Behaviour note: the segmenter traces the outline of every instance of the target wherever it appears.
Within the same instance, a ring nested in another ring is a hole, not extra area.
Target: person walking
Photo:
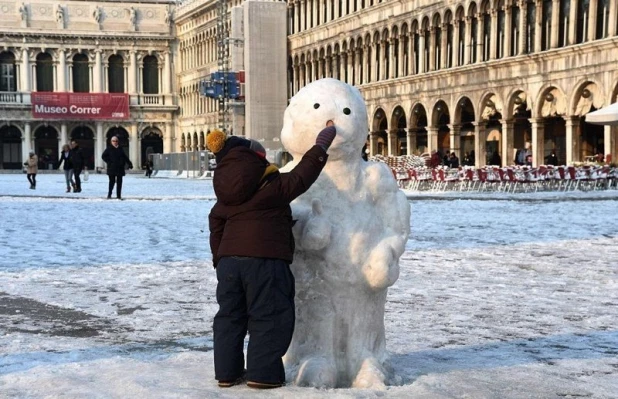
[[[81,181],[80,176],[83,169],[85,161],[84,156],[82,150],[79,146],[79,143],[75,140],[71,140],[71,149],[69,155],[73,169],[73,173],[75,181],[74,193],[78,193],[81,192]]]
[[[317,179],[327,161],[327,151],[336,135],[336,127],[330,122],[317,136],[315,145],[307,151],[296,167],[288,173],[280,173],[276,167],[267,161],[265,151],[259,142],[234,136],[226,138],[225,133],[217,130],[207,136],[207,147],[216,155],[217,167],[213,182],[217,201],[209,214],[210,244],[218,281],[216,295],[219,308],[213,322],[215,376],[220,387],[226,388],[243,382],[245,368],[243,346],[245,336],[249,331],[246,371],[247,386],[259,389],[277,388],[285,385],[285,372],[282,359],[291,342],[295,321],[295,281],[289,266],[293,260],[294,242],[292,231],[293,222],[290,202],[310,188]]]
[[[36,189],[36,176],[38,172],[38,158],[34,151],[30,151],[29,156],[26,162],[24,162],[24,166],[26,166],[27,172],[27,177],[30,184],[30,189]]]
[[[112,193],[114,189],[116,185],[116,196],[119,200],[123,199],[121,195],[123,182],[123,176],[125,176],[125,165],[129,165],[129,169],[133,169],[133,164],[120,146],[118,137],[114,136],[111,139],[111,145],[103,152],[102,157],[103,161],[107,163],[107,173],[109,180],[107,199],[111,199]]]
[[[65,177],[66,185],[66,191],[67,193],[71,192],[71,187],[75,188],[75,184],[73,181],[73,169],[72,162],[70,156],[70,145],[66,144],[62,146],[62,151],[60,157],[57,168],[59,169],[62,164]]]

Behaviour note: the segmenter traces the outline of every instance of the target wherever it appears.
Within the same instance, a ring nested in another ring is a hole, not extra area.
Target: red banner
[[[129,96],[125,93],[77,93],[55,92],[33,92],[31,95],[33,118],[50,119],[65,119],[69,120],[73,119],[106,120],[125,120],[129,118]]]

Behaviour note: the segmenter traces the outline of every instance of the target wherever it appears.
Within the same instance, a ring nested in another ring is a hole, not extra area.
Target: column
[[[300,9],[301,9],[299,0],[294,3],[294,18],[293,33],[298,33],[300,30]]]
[[[395,72],[396,72],[399,66],[397,65],[399,61],[400,57],[396,58],[396,54],[399,54],[399,50],[398,48],[399,44],[399,40],[390,39],[388,40],[389,46],[389,66],[388,70],[387,79],[394,79],[396,76]],[[397,45],[394,44],[397,43]]]
[[[98,93],[102,92],[102,86],[101,84],[103,79],[102,64],[102,51],[98,48],[95,52],[95,63],[93,73],[93,92]],[[108,82],[105,86],[107,87]]]
[[[397,61],[397,74],[394,74],[394,77],[400,77],[405,76],[404,73],[404,61],[405,47],[404,45],[405,41],[405,37],[401,35],[399,37],[397,48],[398,46]]]
[[[380,54],[378,54],[378,43],[373,43],[372,46],[373,50],[372,51],[372,59],[368,61],[371,63],[377,59],[377,61],[374,66],[372,73],[373,77],[371,78],[371,82],[376,82],[381,80],[381,75],[384,75],[385,63],[385,57],[383,56],[384,48],[384,42],[381,42]]]
[[[598,0],[590,0],[589,7],[588,24],[587,28],[588,32],[587,36],[589,41],[595,40],[596,33],[596,29],[597,13]],[[615,25],[615,20],[611,23]]]
[[[605,125],[604,128],[604,155],[611,154],[612,162],[616,162],[615,159],[616,155],[614,151],[616,142],[616,137],[613,133],[613,127]]]
[[[452,152],[454,152],[461,161],[461,125],[449,124],[448,127],[450,132],[449,137],[449,146]]]
[[[428,53],[429,61],[429,71],[435,71],[437,68],[435,57],[436,39],[436,27],[431,27],[429,41],[430,39],[429,46],[429,55]]]
[[[608,22],[609,20],[608,32],[608,36],[611,37],[615,36],[618,32],[616,31],[617,27],[616,22],[618,18],[618,0],[610,0],[609,9],[609,15]],[[612,159],[616,158],[616,154],[612,153]],[[577,3],[573,0],[571,7],[573,7],[573,3]],[[616,162],[613,159],[612,162]]]
[[[66,79],[66,57],[64,49],[58,49],[58,59],[59,63],[57,73],[58,91],[63,92],[67,92]]]
[[[135,165],[141,165],[139,158],[139,151],[140,143],[138,138],[137,123],[132,123],[130,127],[130,146],[129,150],[131,162]]]
[[[171,93],[171,82],[172,78],[171,73],[171,54],[169,51],[165,52],[164,57],[163,80],[162,90],[163,88],[163,94],[167,95]]]
[[[164,142],[164,153],[170,153],[174,152],[173,141],[172,133],[171,128],[171,123],[165,123]]]
[[[512,7],[509,5],[505,5],[504,9],[505,15],[505,23],[504,34],[503,43],[504,41],[503,57],[510,57],[513,45],[512,40],[514,40],[514,35],[512,35],[512,17],[513,19],[512,12]]]
[[[473,122],[475,129],[474,144],[475,158],[474,162],[476,167],[483,167],[486,163],[486,140],[485,123]]]
[[[302,0],[301,7],[301,22],[300,20],[301,30],[303,31],[307,29],[307,23],[308,15],[307,11],[308,5],[308,1],[306,0]]]
[[[568,35],[568,45],[576,44],[577,20],[577,14],[579,5],[579,1],[583,0],[572,0],[570,6],[569,18]],[[611,15],[611,7],[610,9],[610,17]],[[615,6],[614,9],[615,12]]]
[[[518,54],[523,54],[526,52],[527,34],[526,24],[527,18],[527,4],[525,0],[520,0],[519,3],[520,13],[519,28],[520,36]]]
[[[348,14],[349,12],[347,5],[348,7],[348,3],[347,1],[343,1],[341,2],[342,10],[341,15],[344,16]]]
[[[340,79],[342,81],[348,82],[348,78],[346,78],[346,71],[348,67],[348,54],[345,50],[344,52],[340,52],[339,57],[339,61],[340,61],[339,65],[339,69]]]
[[[497,10],[492,9],[490,12],[491,14],[491,29],[490,52],[489,57],[492,61],[497,58],[497,48],[500,44],[500,39],[498,36],[498,25]]]
[[[95,124],[96,131],[95,134],[95,150],[94,154],[95,162],[95,170],[98,168],[104,168],[105,164],[101,158],[103,152],[105,148],[105,140],[103,134],[103,123],[98,120]]]
[[[448,68],[449,51],[448,46],[448,24],[443,24],[441,28],[441,44],[440,42],[441,50],[441,64],[440,69],[444,69]]]
[[[356,63],[356,52],[354,49],[350,49],[348,52],[347,66],[348,70],[348,76],[347,83],[353,85],[355,84],[354,73],[354,71]]]
[[[374,132],[370,132],[370,152],[369,156],[372,156],[376,154],[377,146],[377,134]]]
[[[368,66],[371,62],[369,58],[369,50],[370,46],[369,45],[365,45],[364,49],[364,53],[363,62],[364,62],[363,69],[363,79],[362,83],[364,84],[368,83],[369,79],[369,70]],[[374,155],[373,152],[372,155]]]
[[[459,20],[455,20],[453,26],[453,42],[451,46],[452,50],[452,66],[459,66],[459,60],[460,54],[459,43],[460,39],[459,34],[459,26],[460,22]]]
[[[129,60],[130,61],[129,65],[129,69],[128,90],[130,95],[134,95],[137,91],[136,83],[136,78],[137,58],[136,51],[130,51]]]
[[[416,149],[416,132],[412,129],[408,129],[407,132],[407,153],[408,155],[412,155]]]
[[[513,163],[514,155],[514,120],[504,120],[504,119],[500,121],[502,125],[501,150],[502,154],[501,156],[502,162],[502,166],[507,166]]]
[[[393,130],[387,131],[387,139],[388,153],[386,153],[390,156],[397,156],[398,152],[396,147],[397,137],[397,129]]]
[[[535,35],[534,48],[533,52],[540,52],[542,47],[543,30],[542,17],[543,14],[542,9],[542,1],[538,1],[537,4],[535,18],[536,16],[535,23]]]
[[[22,50],[22,57],[21,86],[17,91],[24,92],[30,92],[30,76],[29,57],[28,48],[24,47]]]
[[[318,6],[316,3],[319,1],[317,0],[314,0],[310,1],[310,2],[312,18],[312,21],[310,25],[311,29],[313,27],[316,27],[318,24],[318,20],[317,16]]]
[[[30,122],[25,122],[24,127],[24,136],[22,140],[22,162],[24,162],[28,159],[30,150],[34,150],[34,146],[32,141],[31,126]]]
[[[579,133],[577,129],[579,118],[575,116],[564,116],[565,121],[566,135],[566,157],[565,164],[568,165],[572,164],[574,162],[579,161],[580,147],[580,142]]]
[[[418,45],[419,55],[418,53],[419,61],[418,69],[417,73],[421,73],[426,72],[425,69],[425,60],[424,62],[425,54],[425,35],[421,32],[419,35],[419,47]]]
[[[532,118],[528,121],[530,121],[532,129],[531,135],[532,135],[531,142],[532,140],[532,161],[533,167],[537,167],[540,165],[544,164],[544,118]]]
[[[470,17],[466,17],[465,33],[464,44],[464,65],[470,64],[471,56],[472,31],[471,23],[471,19]]]
[[[60,135],[58,143],[58,153],[59,155],[62,151],[62,146],[70,141],[69,140],[69,139],[67,131],[67,124],[62,122],[61,127]]]
[[[551,29],[551,36],[550,40],[551,48],[555,48],[559,47],[559,28],[560,20],[559,16],[560,12],[560,5],[559,0],[552,0]]]
[[[484,19],[483,14],[479,14],[477,19],[477,23],[476,52],[476,62],[480,62],[485,60],[484,45]]]
[[[417,32],[410,31],[410,36],[409,34],[410,39],[408,43],[409,47],[408,56],[408,75],[413,75],[417,73],[415,61],[415,54],[414,41],[417,34]]]
[[[438,128],[436,127],[427,127],[426,130],[427,130],[428,152],[430,153],[435,150],[438,150]]]

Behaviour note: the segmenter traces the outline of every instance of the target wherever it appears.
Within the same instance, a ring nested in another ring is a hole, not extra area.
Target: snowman
[[[398,188],[391,172],[384,163],[366,162],[360,156],[368,131],[368,120],[365,103],[358,89],[338,80],[328,78],[315,81],[302,88],[291,100],[285,112],[281,139],[284,146],[294,158],[283,170],[290,170],[315,143],[316,135],[331,120],[338,133],[328,152],[329,158],[320,176],[307,192],[292,202],[296,247],[292,269],[296,279],[296,325],[292,342],[284,358],[288,380],[300,385],[323,388],[350,387],[381,389],[386,385],[384,311],[388,287],[394,284],[399,275],[399,258],[404,251],[410,228],[410,208],[405,196]]]

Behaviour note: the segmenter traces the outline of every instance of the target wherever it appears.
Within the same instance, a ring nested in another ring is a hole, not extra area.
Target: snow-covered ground
[[[257,392],[243,386],[224,390],[217,388],[212,365],[212,318],[216,312],[215,291],[216,282],[208,247],[207,215],[214,199],[210,180],[147,179],[133,174],[125,179],[124,201],[106,200],[107,176],[91,174],[81,194],[64,194],[63,175],[39,175],[37,190],[29,190],[25,175],[0,175],[0,398],[210,398],[214,397],[341,398],[375,397],[416,398],[618,398],[618,192],[514,194],[411,194],[412,234],[401,262],[401,277],[389,291],[385,319],[391,374],[389,387],[383,392],[346,389],[320,390],[289,386],[270,392]]]

